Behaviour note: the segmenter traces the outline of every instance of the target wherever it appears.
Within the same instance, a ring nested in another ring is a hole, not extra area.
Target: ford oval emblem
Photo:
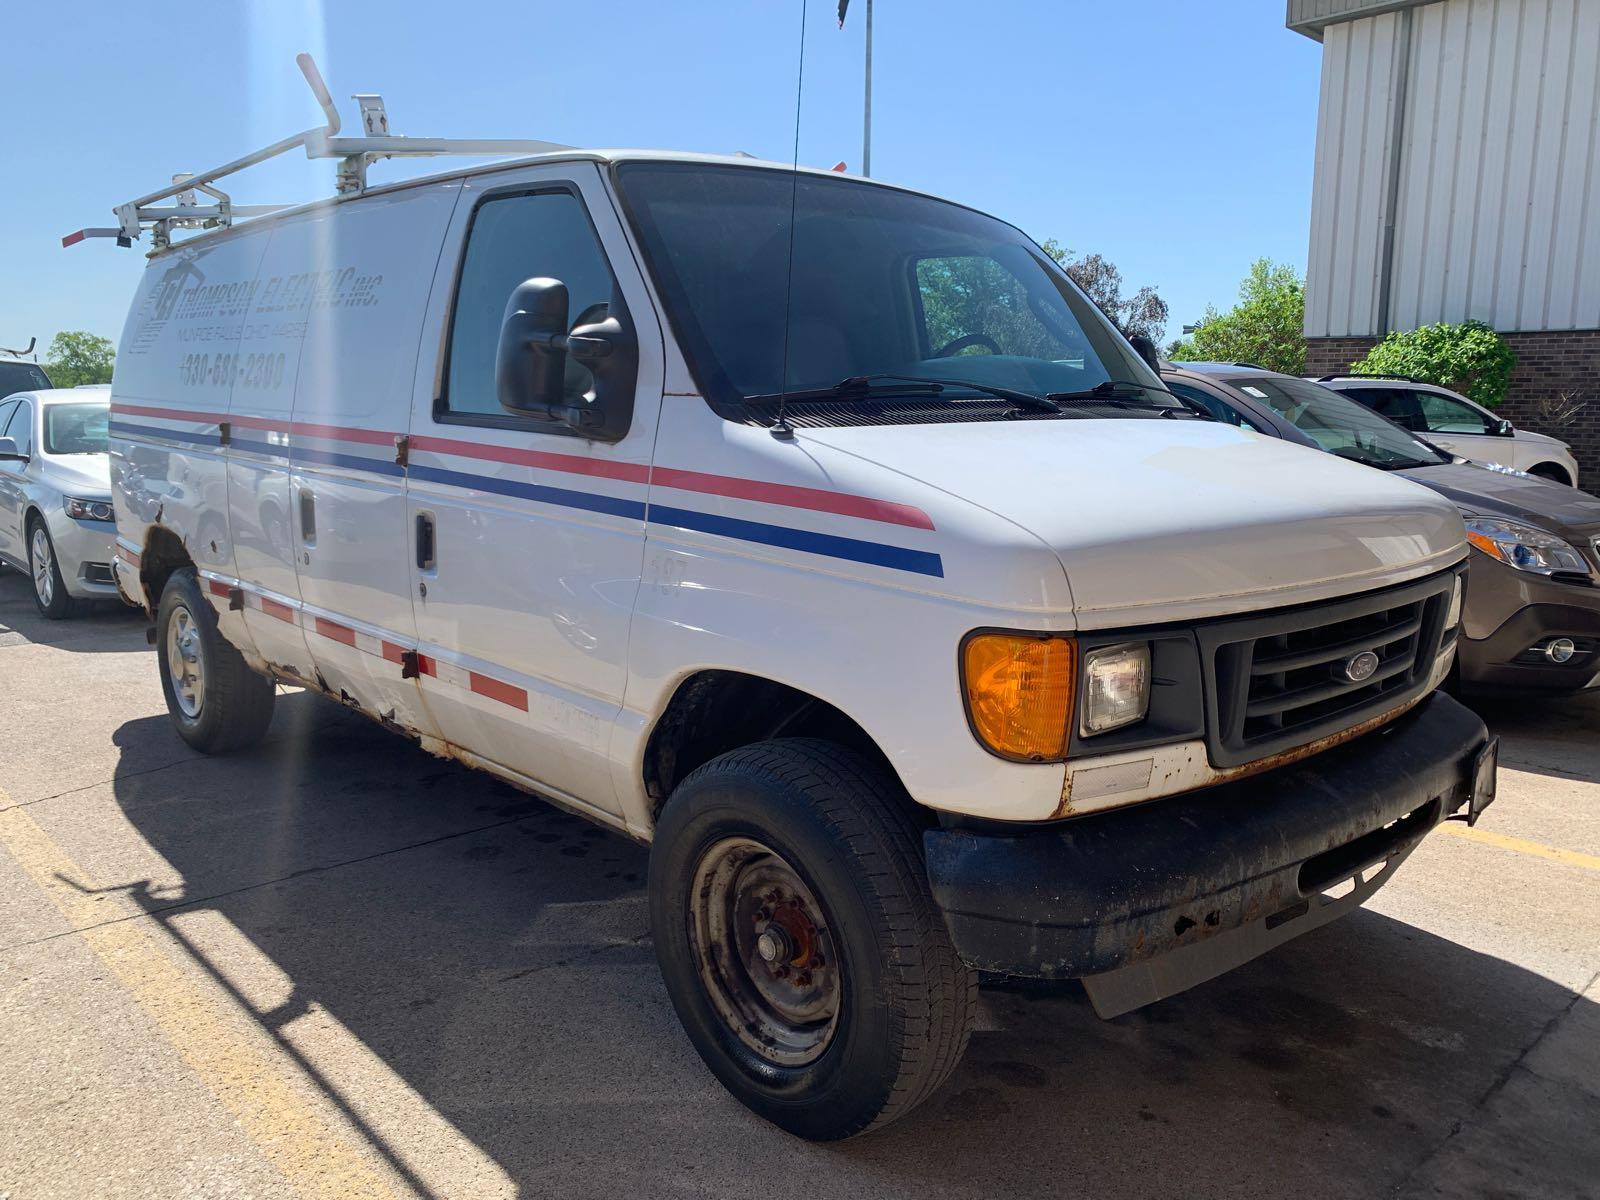
[[[1377,654],[1369,650],[1351,656],[1343,665],[1343,672],[1346,678],[1353,683],[1362,683],[1370,679],[1376,672],[1380,664]]]

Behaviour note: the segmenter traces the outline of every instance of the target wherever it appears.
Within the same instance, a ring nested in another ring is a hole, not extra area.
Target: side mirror
[[[620,300],[586,309],[579,319],[592,318],[568,332],[569,298],[566,284],[551,278],[532,278],[515,288],[505,310],[497,353],[496,376],[497,401],[510,413],[537,419],[559,421],[592,438],[613,441],[625,435],[631,419],[637,374],[638,347],[627,312]]]
[[[29,456],[20,453],[15,439],[7,437],[0,437],[0,461],[8,461],[29,462]]]
[[[1129,339],[1130,344],[1135,351],[1152,370],[1159,374],[1161,369],[1159,353],[1152,339],[1143,334],[1134,334]]]
[[[1516,430],[1514,425],[1509,419],[1501,419],[1498,423],[1496,431],[1498,435],[1507,437],[1514,436]]]

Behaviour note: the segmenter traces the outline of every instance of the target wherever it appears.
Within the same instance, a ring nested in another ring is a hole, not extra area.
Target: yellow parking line
[[[1438,827],[1445,833],[1496,847],[1594,871],[1600,871],[1600,856],[1591,855],[1549,846],[1536,842],[1500,834],[1454,822],[1447,822]]]
[[[79,889],[93,887],[89,878],[21,807],[0,811],[0,845],[4,846],[146,1012],[193,1071],[234,1116],[245,1132],[302,1197],[391,1197],[395,1194],[383,1178],[296,1092],[289,1067],[254,1048],[227,1020],[228,1003],[196,987],[162,949],[147,920],[127,919],[104,898]],[[0,790],[0,809],[5,809],[10,799]]]

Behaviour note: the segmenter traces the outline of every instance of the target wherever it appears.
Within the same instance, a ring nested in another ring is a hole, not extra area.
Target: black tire
[[[754,1112],[795,1135],[814,1140],[835,1140],[882,1127],[926,1101],[949,1077],[965,1052],[977,1005],[977,975],[957,957],[929,890],[913,803],[886,770],[835,744],[806,738],[762,742],[725,754],[694,771],[673,792],[656,827],[649,868],[649,898],[657,957],[676,1012],[705,1063],[730,1092]],[[697,948],[697,909],[715,908],[702,868],[726,847],[749,840],[779,856],[817,903],[829,954],[837,954],[837,997],[828,1038],[809,1061],[788,1064],[750,1046],[757,1027],[724,1015],[705,970],[749,980],[771,964],[742,965],[735,939],[740,907],[731,901],[721,960],[708,968]]]
[[[1544,479],[1557,483],[1570,486],[1571,480],[1566,470],[1558,465],[1549,463],[1542,463],[1529,468],[1529,474]]]
[[[274,682],[252,670],[234,647],[223,638],[218,629],[215,610],[202,593],[192,568],[173,571],[162,591],[156,618],[156,647],[162,686],[168,709],[181,737],[194,748],[212,756],[235,752],[257,744],[265,734],[272,717],[275,692]],[[197,678],[204,681],[199,690],[190,685],[191,675],[175,681],[173,670],[174,658],[201,666]],[[198,657],[189,660],[173,641],[185,641]]]
[[[52,620],[60,620],[71,616],[76,607],[74,600],[67,592],[48,528],[40,517],[35,515],[27,523],[26,546],[30,580],[37,608],[43,617]],[[43,566],[49,580],[42,587],[39,578],[41,560],[35,558],[35,545],[41,538],[48,562]],[[50,599],[44,598],[46,589]]]

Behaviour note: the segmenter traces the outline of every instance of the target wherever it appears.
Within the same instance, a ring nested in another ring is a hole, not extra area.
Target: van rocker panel
[[[945,915],[957,953],[974,968],[1026,977],[1060,979],[1090,976],[1145,962],[1265,919],[1270,926],[1357,872],[1409,853],[1429,829],[1470,800],[1476,758],[1488,740],[1483,720],[1449,697],[1438,693],[1384,728],[1296,764],[1195,793],[1009,834],[957,825],[924,832],[924,843],[931,888]]]

